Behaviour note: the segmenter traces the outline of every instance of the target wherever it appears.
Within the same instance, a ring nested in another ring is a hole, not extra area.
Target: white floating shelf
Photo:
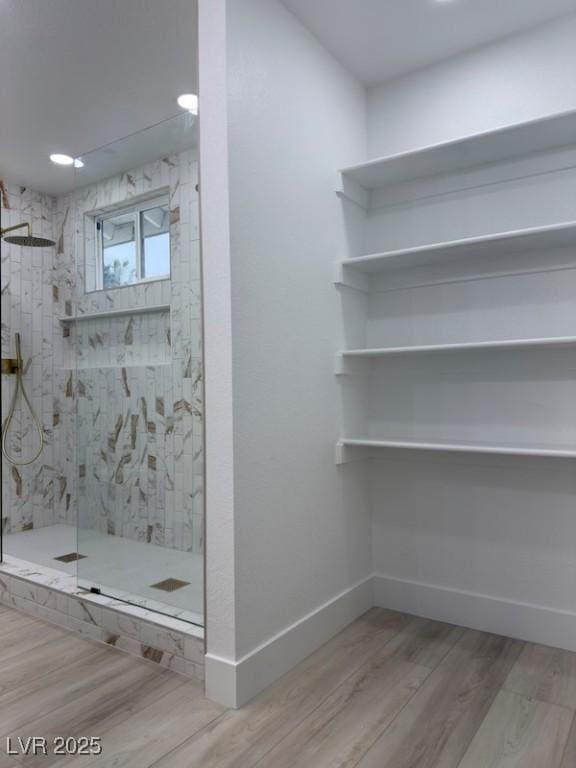
[[[394,449],[433,452],[454,452],[480,454],[523,456],[576,459],[576,448],[533,446],[524,446],[504,444],[493,444],[450,442],[422,442],[410,440],[381,440],[342,438],[337,445],[336,456],[336,463],[346,463],[352,458],[346,449]]]
[[[428,146],[418,149],[369,161],[342,169],[341,173],[344,180],[350,180],[365,190],[370,190],[432,176],[449,173],[524,156],[530,154],[564,147],[576,144],[576,110],[554,114],[535,120],[512,125],[448,142]]]
[[[346,350],[340,353],[343,358],[374,358],[420,354],[447,353],[451,352],[493,350],[553,348],[576,348],[576,336],[526,339],[499,340],[478,342],[468,342],[445,344],[404,346]]]
[[[507,232],[389,251],[344,260],[339,263],[343,271],[351,268],[366,273],[375,273],[402,267],[413,267],[462,258],[487,257],[493,255],[504,255],[549,249],[564,248],[576,248],[576,220],[557,224]],[[346,284],[345,275],[340,280]]]
[[[87,321],[97,319],[106,319],[125,316],[158,313],[170,311],[170,304],[154,305],[140,307],[124,308],[99,312],[84,313],[74,316],[61,318],[59,322],[63,325],[68,325],[83,321]]]

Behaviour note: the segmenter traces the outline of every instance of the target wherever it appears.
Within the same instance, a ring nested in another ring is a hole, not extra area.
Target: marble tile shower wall
[[[203,546],[203,412],[199,233],[198,222],[197,164],[195,150],[187,150],[51,201],[48,197],[52,228],[58,237],[50,287],[45,296],[51,298],[51,341],[55,347],[51,394],[59,430],[57,437],[63,470],[49,489],[59,503],[58,514],[41,524],[73,520],[77,510],[81,525],[110,534],[201,553]],[[104,291],[85,290],[93,285],[95,265],[90,248],[83,259],[86,215],[164,189],[170,190],[171,279]],[[59,318],[94,314],[119,309],[134,309],[132,313],[118,317],[93,317],[60,325]],[[139,308],[169,305],[170,309],[148,314],[138,313]],[[61,494],[68,517],[61,517]]]
[[[2,511],[5,532],[21,531],[62,522],[73,522],[75,518],[73,420],[74,414],[73,391],[66,389],[65,346],[59,319],[71,305],[71,291],[59,282],[60,261],[63,257],[63,246],[60,237],[57,248],[29,248],[1,242],[1,335],[2,357],[14,357],[14,333],[21,333],[27,391],[44,428],[45,447],[39,459],[31,465],[18,467],[4,464],[2,475]],[[58,230],[57,199],[4,180],[0,180],[0,199],[2,228],[25,222],[30,223],[34,234],[56,240]],[[27,408],[18,402],[9,442],[10,452],[22,461],[33,454],[38,444]],[[6,418],[15,383],[14,378],[2,376],[2,414]]]
[[[85,319],[70,326],[77,364],[77,394],[78,510],[81,525],[101,532],[201,553],[203,546],[203,466],[202,425],[203,413],[199,236],[198,219],[197,164],[195,150],[188,150],[76,191],[61,208],[66,221],[64,242],[71,245],[71,257],[76,254],[76,291],[75,312],[77,316],[123,309],[134,309],[128,316]],[[170,202],[171,279],[103,291],[94,291],[96,267],[92,249],[83,250],[85,234],[92,231],[87,215],[168,189]],[[169,306],[171,310],[142,315],[138,308]]]

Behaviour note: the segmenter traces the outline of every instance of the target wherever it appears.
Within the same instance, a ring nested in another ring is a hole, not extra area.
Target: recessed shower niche
[[[29,578],[35,572],[42,584],[91,602],[90,613],[110,606],[182,633],[197,637],[203,622],[203,396],[196,117],[187,113],[82,156],[83,167],[71,171],[69,191],[55,195],[33,191],[5,178],[2,182],[2,227],[21,221],[31,222],[33,233],[52,239],[55,245],[35,248],[2,242],[2,357],[14,357],[14,333],[20,332],[25,386],[42,428],[44,446],[40,458],[31,464],[7,464],[3,477],[3,578]],[[34,454],[33,422],[25,402],[19,397],[6,443],[19,462]],[[175,651],[181,666],[198,662],[198,646],[193,647],[194,661],[184,655],[184,639]],[[3,405],[5,414],[14,389],[12,379],[3,375]],[[22,580],[15,590],[22,600],[36,598]],[[145,647],[164,652],[156,635]],[[99,631],[115,630],[110,616]]]

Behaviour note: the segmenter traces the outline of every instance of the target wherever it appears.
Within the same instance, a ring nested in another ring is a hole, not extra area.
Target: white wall
[[[207,418],[207,694],[232,705],[242,703],[300,659],[371,602],[368,579],[374,567],[390,581],[377,580],[377,600],[398,600],[388,584],[424,580],[455,590],[491,589],[504,600],[534,599],[570,611],[569,590],[575,573],[569,508],[574,496],[572,466],[542,467],[536,478],[530,466],[484,462],[478,472],[474,460],[417,462],[394,459],[371,470],[362,461],[335,468],[333,450],[342,424],[339,397],[334,377],[334,354],[343,345],[341,299],[332,284],[334,262],[350,254],[340,203],[333,193],[336,169],[359,159],[443,140],[574,106],[576,95],[568,90],[575,25],[564,24],[478,51],[370,91],[366,126],[366,92],[277,0],[200,0],[201,167]],[[524,482],[538,503],[523,513]],[[519,577],[508,585],[507,579],[517,566]],[[418,613],[417,600],[403,602]],[[552,518],[548,529],[542,521],[544,513]],[[470,465],[476,482],[467,484]]]
[[[199,117],[200,209],[204,335],[205,397],[207,417],[205,421],[206,573],[206,646],[209,654],[206,658],[206,687],[208,695],[217,700],[234,703],[234,669],[220,663],[222,659],[236,659],[236,623],[233,437],[231,287],[228,181],[227,92],[226,63],[226,0],[199,0],[199,91],[201,106]]]
[[[333,368],[341,321],[338,297],[331,284],[334,260],[346,255],[345,234],[334,189],[335,169],[366,155],[365,91],[278,0],[229,0],[227,7],[228,59],[228,136],[231,251],[233,420],[235,642],[215,650],[211,619],[219,609],[212,597],[210,573],[216,570],[215,558],[225,556],[209,538],[218,533],[214,517],[225,513],[211,504],[210,460],[220,461],[211,450],[211,420],[216,403],[211,391],[210,286],[205,286],[207,337],[208,582],[208,677],[216,678],[212,656],[218,654],[243,677],[237,666],[248,668],[264,646],[281,649],[263,672],[246,673],[236,699],[240,702],[276,677],[368,606],[371,598],[366,591],[326,624],[320,621],[311,632],[291,626],[370,576],[370,532],[363,467],[335,468],[333,452],[339,429],[339,403]],[[204,247],[204,269],[213,272]],[[285,648],[282,636],[292,638]],[[203,181],[203,207],[207,203]]]
[[[541,27],[529,33],[515,36],[370,89],[368,93],[368,115],[369,157],[377,157],[485,131],[513,123],[536,118],[545,114],[571,109],[576,106],[575,70],[576,66],[576,15]]]
[[[403,456],[391,453],[372,464],[371,495],[376,602],[403,610],[568,647],[576,648],[576,472],[572,461]],[[574,16],[369,90],[369,156],[386,155],[576,108],[576,20]],[[420,182],[398,193],[398,200],[381,196],[379,208],[368,215],[366,251],[576,219],[575,172],[559,168],[573,166],[574,150],[461,175],[462,194],[443,194],[441,183]],[[572,267],[571,271],[448,286],[423,287],[378,295],[380,310],[371,314],[369,345],[390,335],[394,340],[432,338],[490,338],[576,332]],[[573,397],[574,358],[565,353],[560,361],[531,355],[512,370],[489,359],[473,363],[483,369],[471,378],[483,383],[472,403],[473,387],[454,394],[448,384],[436,393],[460,428],[477,420],[467,437],[481,439],[493,426],[501,440],[574,443]],[[402,421],[401,397],[417,400],[409,387],[394,400],[393,387],[388,386],[387,429]],[[441,437],[443,411],[429,407],[428,418],[419,418],[418,433]],[[462,382],[465,363],[459,360],[454,380]],[[420,383],[428,399],[434,395],[423,374]],[[519,409],[528,389],[534,401]],[[379,410],[374,430],[384,428]],[[515,420],[514,429],[507,436],[504,431]],[[529,386],[522,381],[523,374],[533,381]],[[518,267],[529,263],[524,253]]]
[[[334,260],[346,254],[339,204],[333,192],[335,169],[365,155],[365,91],[317,42],[313,36],[277,0],[232,0],[228,3],[230,200],[232,243],[234,429],[236,529],[237,540],[238,654],[245,654],[370,574],[368,521],[361,470],[350,467],[344,476],[334,465],[333,448],[338,432],[338,393],[333,374],[333,356],[339,345],[340,312],[338,298],[331,283]]]

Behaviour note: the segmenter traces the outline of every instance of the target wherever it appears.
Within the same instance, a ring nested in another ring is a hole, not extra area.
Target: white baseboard
[[[374,579],[374,605],[407,613],[545,645],[576,651],[576,613],[527,603],[515,602],[481,594],[461,591],[431,584],[397,579],[383,574],[375,574]]]
[[[236,708],[242,706],[371,607],[378,606],[410,614],[576,652],[576,613],[549,608],[534,604],[515,602],[491,596],[457,590],[432,584],[397,579],[383,574],[375,574],[345,591],[288,627],[248,654],[236,661],[207,654],[205,658],[206,692],[208,697],[228,707]]]
[[[288,627],[237,661],[211,655],[208,651],[205,657],[206,696],[228,707],[236,708],[243,705],[323,644],[374,605],[372,577],[368,577],[335,597]]]

